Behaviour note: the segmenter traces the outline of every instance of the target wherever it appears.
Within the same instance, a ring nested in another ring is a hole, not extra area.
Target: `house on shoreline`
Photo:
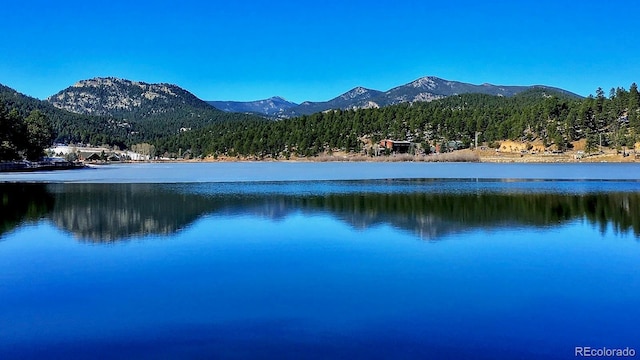
[[[394,153],[409,153],[412,143],[409,141],[402,141],[387,139],[379,141],[380,147]]]

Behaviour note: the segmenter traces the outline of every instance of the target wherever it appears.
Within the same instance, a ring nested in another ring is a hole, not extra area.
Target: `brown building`
[[[411,142],[407,141],[399,141],[386,139],[380,141],[379,145],[383,148],[390,150],[391,152],[400,153],[408,153],[410,149],[411,145]]]

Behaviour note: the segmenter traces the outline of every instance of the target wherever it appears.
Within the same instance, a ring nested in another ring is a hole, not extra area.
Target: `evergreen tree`
[[[46,116],[37,110],[32,111],[26,119],[22,118],[16,109],[7,112],[6,108],[0,102],[0,160],[4,161],[17,160],[23,157],[29,160],[38,160],[43,154],[46,147],[50,146],[54,137],[52,128]]]
[[[640,106],[640,94],[638,91],[638,87],[636,83],[632,83],[630,87],[629,94],[629,98],[628,107],[629,111],[639,110]]]
[[[598,145],[595,134],[591,131],[588,131],[586,136],[585,153],[589,154],[596,151]]]
[[[19,152],[27,142],[24,135],[24,124],[17,111],[15,109],[8,112],[2,103],[0,104],[0,160],[4,161],[9,160],[16,160],[20,158]]]
[[[36,160],[44,154],[44,149],[51,146],[54,136],[53,129],[46,116],[38,110],[34,110],[26,117],[24,121],[26,128],[26,138],[25,155],[28,160]]]

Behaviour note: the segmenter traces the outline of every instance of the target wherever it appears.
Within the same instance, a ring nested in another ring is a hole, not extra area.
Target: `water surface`
[[[458,178],[459,172],[449,172],[449,179],[367,180],[227,182],[200,181],[193,173],[211,171],[191,168],[192,181],[177,181],[176,168],[156,178],[132,168],[120,174],[112,168],[85,171],[44,182],[17,182],[0,184],[3,203],[0,244],[0,358],[386,358],[573,359],[575,346],[640,348],[637,326],[640,316],[640,183],[628,178],[603,180],[572,178],[549,180],[546,174],[535,180]],[[219,180],[239,176],[237,167]],[[126,183],[127,177],[150,181]],[[277,166],[267,171],[272,176],[282,169]],[[626,176],[636,168],[624,167]],[[294,176],[280,173],[280,180]],[[115,178],[114,183],[97,179]],[[382,166],[375,171],[394,169]],[[587,173],[582,167],[575,174]]]

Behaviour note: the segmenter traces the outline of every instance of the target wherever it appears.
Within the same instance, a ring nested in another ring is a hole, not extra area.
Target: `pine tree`
[[[591,131],[588,131],[586,136],[585,153],[589,154],[590,153],[595,152],[598,146],[596,138],[595,133]]]
[[[638,87],[636,83],[634,83],[630,86],[629,95],[629,101],[628,106],[630,111],[634,110],[638,110],[639,107],[640,109],[640,94],[638,91]]]
[[[54,136],[52,127],[47,117],[38,110],[34,110],[25,118],[24,123],[26,127],[26,138],[25,155],[28,160],[36,160],[42,156],[45,148],[49,147],[52,143]]]

